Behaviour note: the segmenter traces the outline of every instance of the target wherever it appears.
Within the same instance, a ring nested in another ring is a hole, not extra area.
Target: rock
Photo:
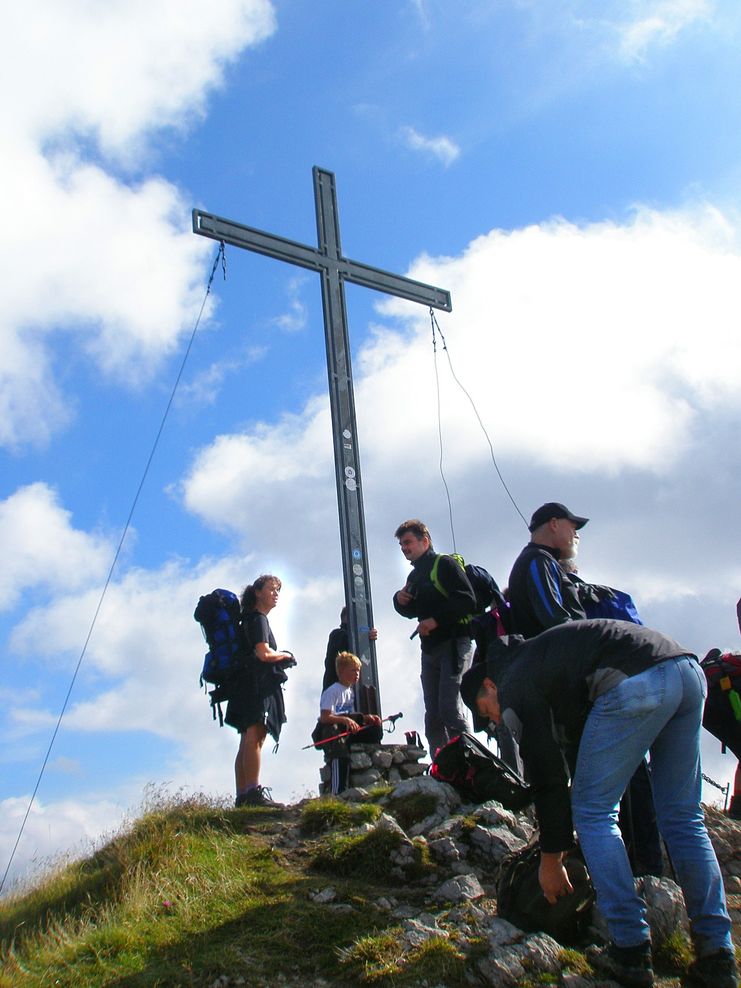
[[[424,765],[409,763],[404,763],[399,766],[399,771],[402,777],[410,778],[420,776],[424,774],[427,768]]]
[[[670,879],[646,876],[639,879],[637,883],[638,894],[642,896],[647,906],[647,921],[651,929],[652,941],[655,947],[661,944],[678,928],[689,928],[681,889]]]
[[[436,860],[450,863],[459,861],[462,856],[462,849],[451,837],[442,837],[434,840],[430,840],[428,845],[431,853]]]
[[[339,798],[349,802],[365,802],[368,798],[368,790],[358,786],[354,786],[345,790],[341,793]]]
[[[337,896],[336,889],[328,887],[315,893],[310,893],[310,898],[317,904],[325,904],[333,902]]]
[[[375,829],[400,834],[405,842],[409,843],[409,839],[404,831],[397,821],[390,815],[382,813],[379,817],[375,824]]]
[[[373,753],[372,758],[372,765],[378,768],[387,769],[391,766],[393,758],[393,754],[388,751],[380,750]]]
[[[372,768],[373,762],[371,755],[363,751],[352,751],[351,748],[350,760],[351,770]]]
[[[477,825],[471,833],[469,839],[471,844],[479,853],[483,853],[493,861],[497,863],[513,852],[517,852],[525,846],[526,842],[521,838],[516,836],[510,830],[503,826],[493,828]]]
[[[482,898],[485,893],[476,875],[469,873],[452,878],[445,882],[435,891],[434,896],[438,901],[459,902],[466,900],[474,900]]]
[[[364,772],[353,772],[351,775],[351,781],[353,786],[367,789],[378,783],[381,779],[381,773],[376,769],[370,768]]]

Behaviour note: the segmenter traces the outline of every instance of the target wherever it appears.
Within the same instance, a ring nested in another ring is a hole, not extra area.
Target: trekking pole
[[[358,732],[348,730],[342,733],[333,735],[332,736],[321,741],[315,742],[302,747],[300,750],[306,750],[309,748],[317,748],[328,743],[351,735]],[[381,723],[390,722],[392,726],[395,725],[396,721],[403,717],[403,713],[400,712],[381,719]]]

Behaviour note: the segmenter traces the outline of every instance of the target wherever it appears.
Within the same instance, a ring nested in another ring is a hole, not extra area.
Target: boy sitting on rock
[[[314,741],[331,737],[335,734],[347,734],[343,739],[331,743],[332,753],[329,761],[331,768],[331,793],[336,796],[349,786],[350,758],[347,746],[350,742],[378,743],[382,738],[383,730],[380,718],[376,715],[362,714],[355,711],[356,703],[355,689],[360,677],[361,661],[353,654],[345,651],[338,653],[335,662],[338,680],[323,691],[320,701],[320,718],[313,736]]]

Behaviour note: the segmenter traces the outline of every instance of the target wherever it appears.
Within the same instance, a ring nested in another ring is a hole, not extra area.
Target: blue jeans
[[[425,732],[431,756],[453,737],[470,730],[466,710],[460,696],[460,685],[462,676],[471,667],[474,647],[471,639],[462,637],[444,642],[431,648],[423,644],[421,659],[421,680],[425,710]]]
[[[700,728],[706,688],[704,675],[697,662],[685,655],[660,663],[609,690],[594,701],[580,741],[572,788],[573,820],[596,891],[598,905],[607,922],[611,938],[618,946],[633,946],[650,939],[645,906],[636,893],[631,869],[617,823],[619,800],[644,755],[649,752],[657,821],[682,889],[698,956],[733,947],[721,873],[705,827],[701,806]]]

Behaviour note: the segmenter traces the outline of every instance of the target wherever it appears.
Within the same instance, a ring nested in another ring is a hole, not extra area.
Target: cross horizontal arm
[[[316,271],[334,270],[346,281],[422,304],[446,311],[452,311],[450,292],[361,263],[344,258],[333,258],[318,249],[198,210],[193,209],[193,231],[198,234],[242,248]]]

